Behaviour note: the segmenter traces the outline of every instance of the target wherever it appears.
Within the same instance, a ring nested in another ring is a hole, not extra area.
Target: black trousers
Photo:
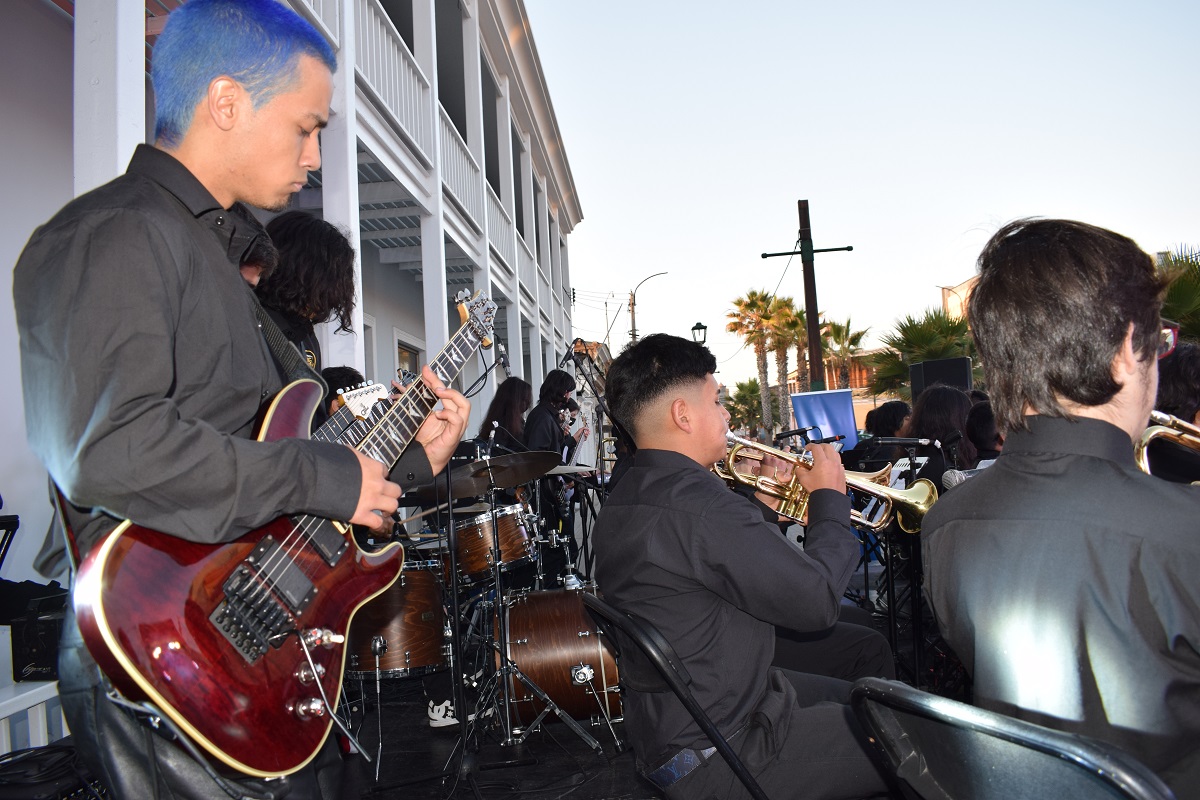
[[[774,800],[846,800],[888,796],[886,783],[868,752],[866,738],[849,705],[849,682],[775,669],[770,680],[789,682],[795,693],[773,695],[796,703],[789,713],[781,713],[779,708],[762,708],[751,715],[746,728],[729,742],[767,795]],[[706,763],[664,790],[670,800],[740,800],[750,795],[720,755],[715,753]],[[783,728],[772,724],[772,719],[788,720]]]
[[[84,645],[73,613],[69,609],[64,624],[59,656],[59,692],[63,710],[79,755],[93,776],[99,779],[108,789],[112,797],[122,800],[226,800],[230,797],[188,753],[138,719],[133,713],[109,701],[106,692],[107,682]],[[252,778],[213,766],[226,781],[248,797],[272,797],[282,800],[319,800],[338,797],[342,778],[342,760],[332,733],[318,756],[304,768],[285,778],[266,780]],[[287,732],[269,731],[264,736],[283,735]]]
[[[813,633],[800,633],[777,627],[773,665],[791,671],[821,675],[851,682],[863,677],[895,678],[895,664],[893,654],[886,637],[872,627],[870,613],[854,606],[842,605],[838,623],[827,630]]]

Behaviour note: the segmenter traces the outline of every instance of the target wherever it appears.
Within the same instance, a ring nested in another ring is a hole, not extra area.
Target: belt
[[[665,789],[690,773],[696,768],[704,764],[718,749],[714,746],[698,751],[688,747],[677,753],[660,767],[645,775],[646,779],[661,789]]]
[[[666,789],[699,767],[704,765],[717,751],[717,747],[713,746],[699,751],[692,748],[685,748],[678,752],[659,767],[643,776],[660,789]],[[727,741],[731,741],[747,727],[743,724],[727,737]]]

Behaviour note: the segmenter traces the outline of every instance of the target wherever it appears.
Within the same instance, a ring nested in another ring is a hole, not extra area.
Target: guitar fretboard
[[[438,401],[437,396],[420,380],[408,387],[357,446],[357,450],[385,464],[390,470],[396,463]],[[463,325],[430,364],[431,371],[445,384],[449,385],[461,370],[467,359],[474,354],[481,340],[470,325]]]

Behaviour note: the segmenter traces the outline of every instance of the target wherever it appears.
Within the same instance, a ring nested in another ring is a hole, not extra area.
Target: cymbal
[[[546,474],[555,475],[576,474],[594,471],[595,467],[584,464],[577,464],[566,466],[556,466]]]
[[[455,498],[483,496],[493,485],[500,489],[510,489],[542,476],[561,461],[558,454],[548,451],[531,451],[502,455],[480,460],[455,468],[451,472],[451,490]],[[416,489],[413,493],[424,502],[437,503],[445,494],[445,479],[440,477],[434,483]]]

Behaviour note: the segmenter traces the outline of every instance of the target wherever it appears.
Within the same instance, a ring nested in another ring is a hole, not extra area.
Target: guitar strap
[[[261,331],[272,354],[284,372],[285,383],[289,383],[302,379],[315,380],[322,388],[324,393],[328,393],[328,387],[320,374],[310,367],[295,345],[287,339],[274,321],[262,306],[255,294],[250,290],[254,311]]]

